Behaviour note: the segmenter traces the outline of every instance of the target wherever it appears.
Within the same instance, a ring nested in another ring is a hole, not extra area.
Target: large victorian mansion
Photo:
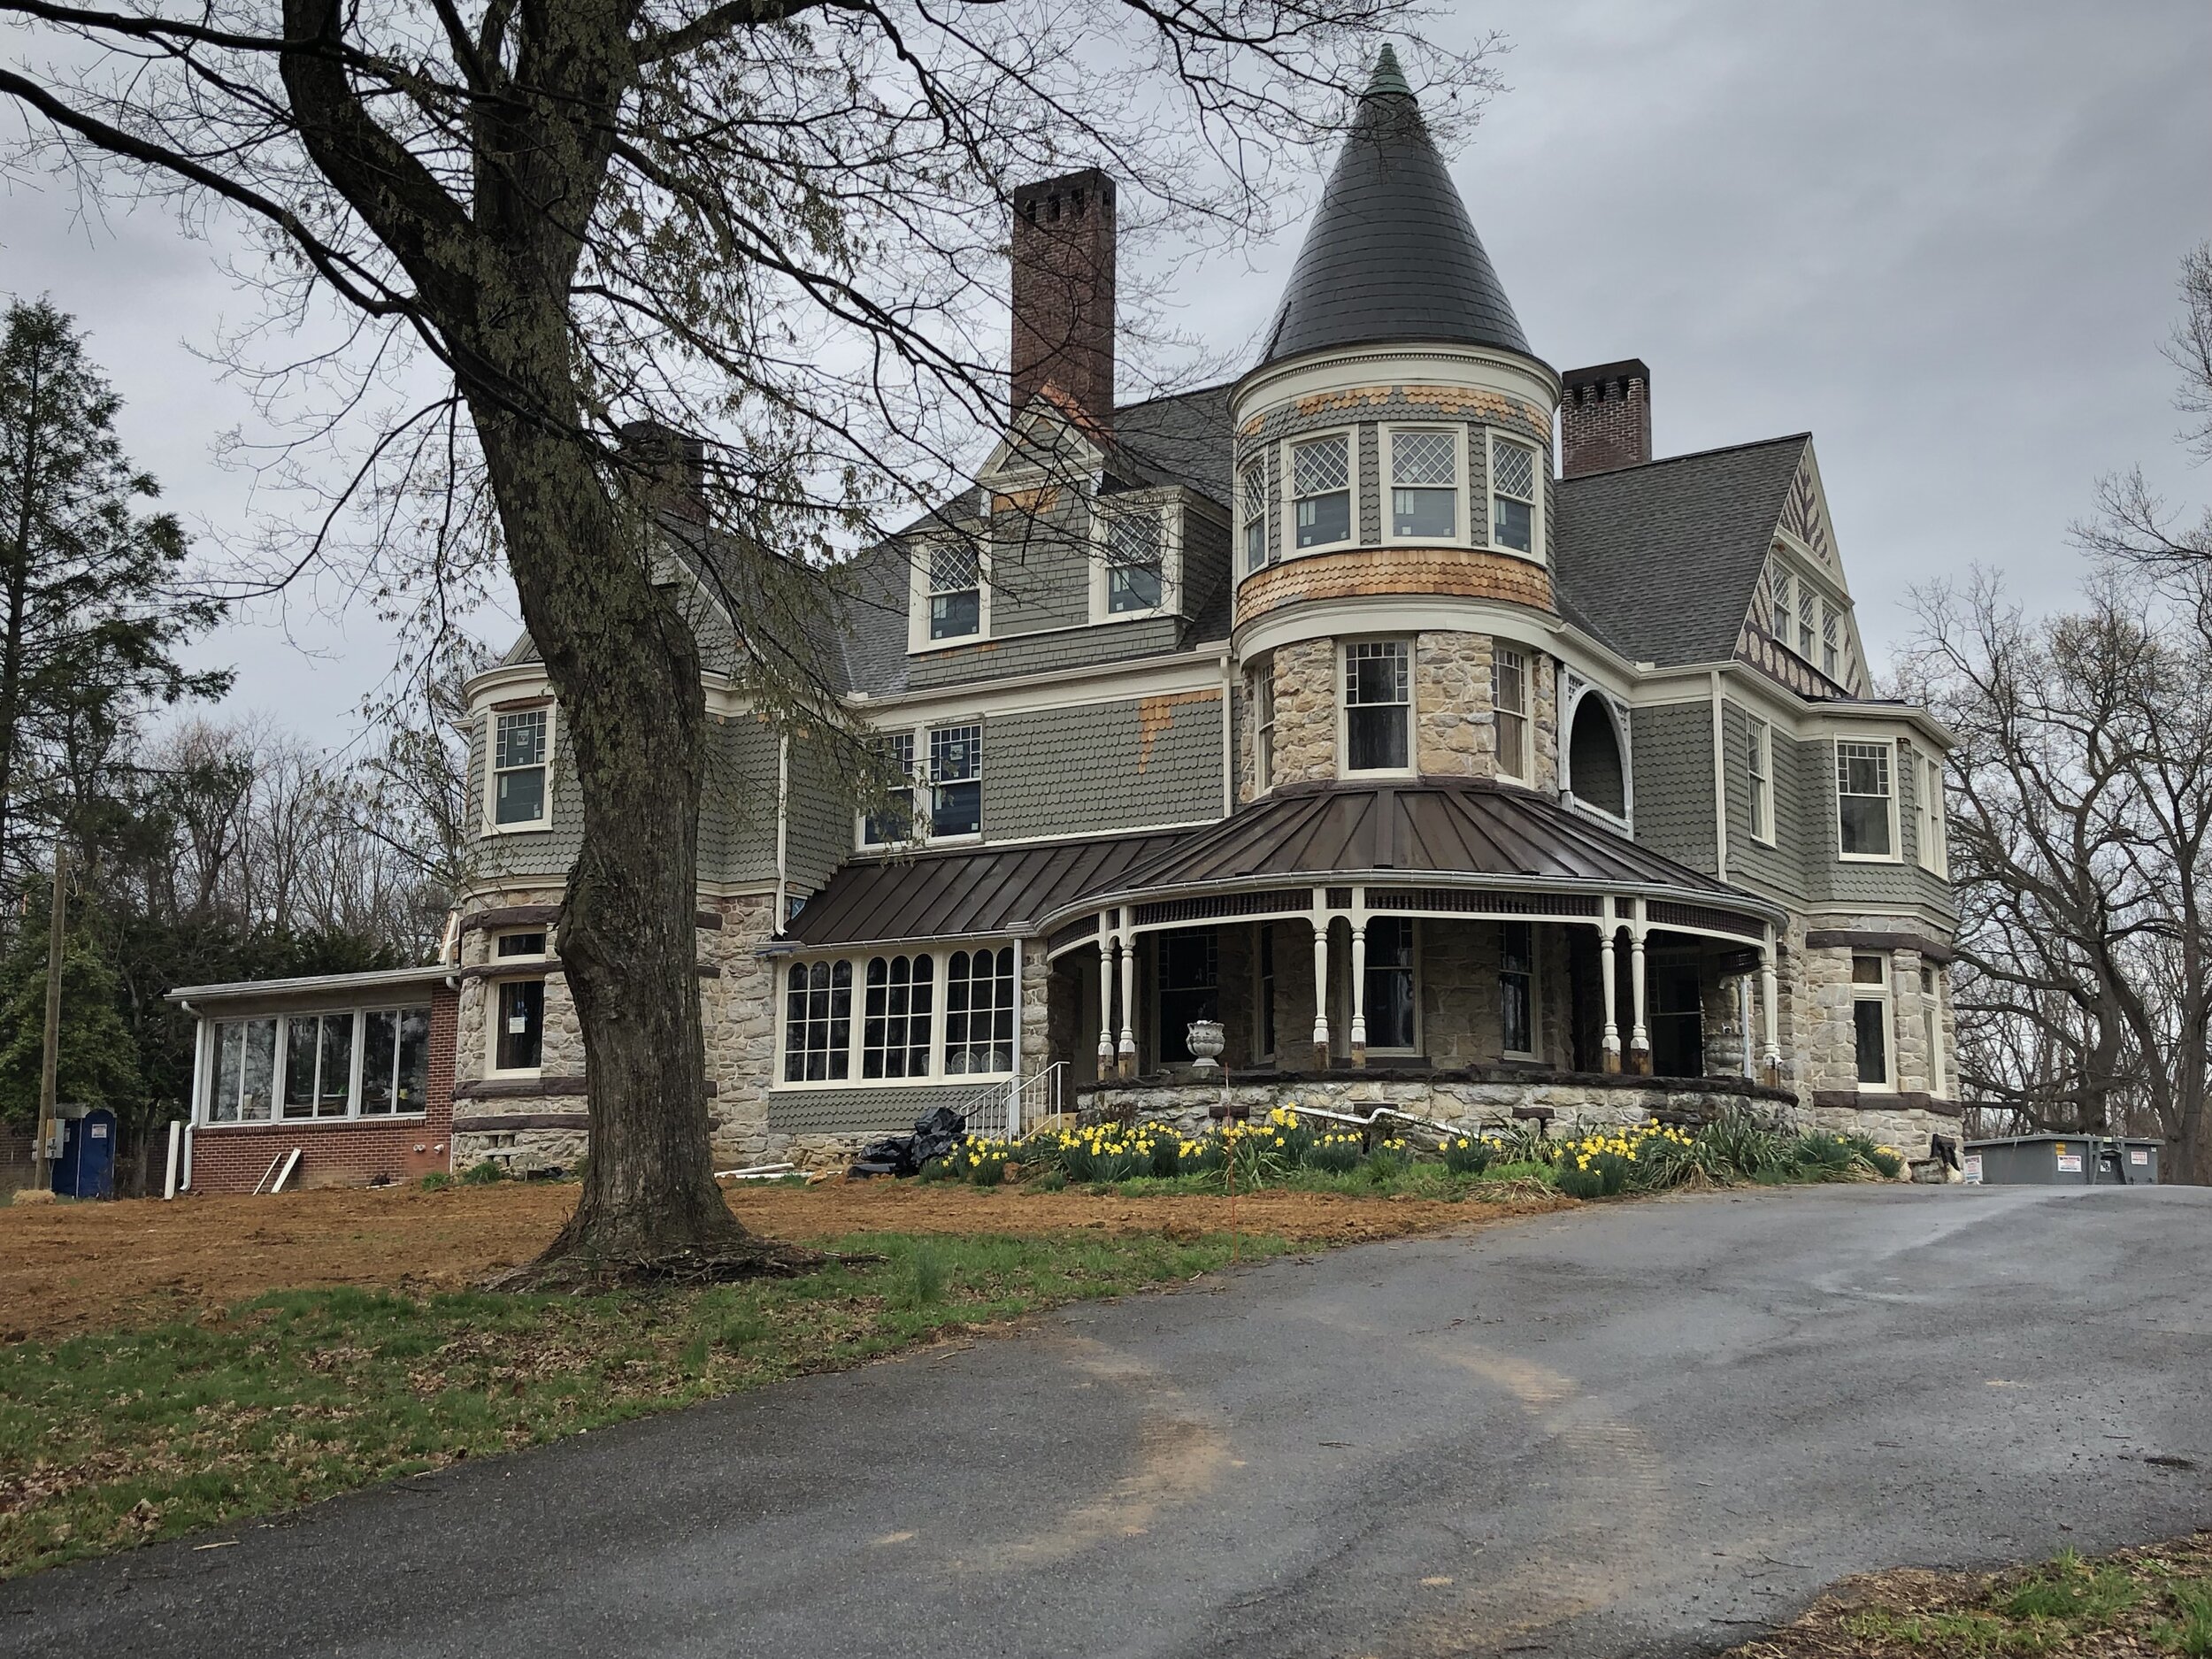
[[[1916,1157],[1956,1127],[1941,777],[1947,733],[1924,710],[1873,696],[1810,436],[1801,432],[1683,456],[1653,455],[1652,374],[1638,359],[1560,372],[1530,342],[1394,59],[1386,55],[1363,97],[1256,363],[1233,383],[1128,404],[1115,402],[1116,185],[1097,171],[1034,183],[1012,200],[1012,388],[1006,427],[970,488],[863,558],[824,654],[854,717],[874,732],[884,775],[869,789],[823,734],[769,723],[712,672],[698,939],[717,1156],[824,1163],[942,1102],[998,1131],[1055,1110],[1193,1114],[1222,1097],[1220,1074],[1194,1068],[1190,1025],[1218,1021],[1229,1092],[1248,1104],[1375,1102],[1470,1126],[1548,1113],[1559,1127],[1754,1102],[1813,1124],[1866,1129]],[[449,960],[419,971],[178,992],[202,1018],[193,1185],[247,1184],[292,1148],[311,1183],[501,1159],[520,1167],[572,1164],[586,1138],[584,1056],[560,965],[561,890],[580,836],[558,704],[526,638],[472,686],[472,787],[482,808],[482,853]],[[716,545],[676,511],[664,520],[667,578],[706,595]],[[729,618],[703,598],[693,609],[710,664],[737,649]]]

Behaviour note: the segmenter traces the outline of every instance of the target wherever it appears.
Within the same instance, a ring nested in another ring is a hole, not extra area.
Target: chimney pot
[[[1649,369],[1641,360],[1634,358],[1571,371],[1563,375],[1563,399],[1561,408],[1561,476],[1567,478],[1644,464],[1653,459]]]
[[[1101,432],[1110,427],[1114,397],[1116,229],[1113,222],[1114,183],[1104,173],[1092,169],[1017,188],[1012,196],[1010,414],[1017,415],[1048,384],[1074,403]]]

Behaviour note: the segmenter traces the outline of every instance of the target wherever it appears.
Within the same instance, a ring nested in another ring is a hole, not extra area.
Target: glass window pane
[[[495,955],[500,957],[529,956],[543,956],[546,952],[547,936],[543,932],[510,933],[500,935],[495,941]]]
[[[318,1020],[312,1016],[292,1016],[286,1020],[286,1061],[283,1083],[282,1114],[285,1118],[307,1118],[314,1115],[318,1039]]]
[[[363,1115],[385,1115],[394,1110],[394,1072],[398,1036],[399,1014],[396,1010],[380,1010],[368,1011],[364,1018],[363,1056],[360,1110]]]
[[[1114,568],[1109,573],[1109,611],[1115,614],[1157,608],[1163,601],[1164,580],[1157,567],[1139,567]]]
[[[1854,1010],[1857,1076],[1861,1084],[1885,1085],[1889,1081],[1886,1056],[1886,1002],[1875,999],[1860,999],[1854,1002]]]
[[[1535,495],[1535,458],[1533,451],[1517,444],[1499,442],[1494,445],[1493,458],[1494,471],[1493,488],[1494,494],[1525,503],[1532,503]]]
[[[1393,488],[1393,533],[1394,536],[1449,538],[1456,534],[1457,493],[1452,489]]]
[[[427,1110],[431,1024],[431,1010],[426,1006],[400,1010],[396,1075],[396,1110],[404,1113],[420,1113]]]
[[[1494,541],[1496,545],[1525,553],[1533,551],[1532,511],[1529,503],[1500,496],[1495,499]]]
[[[541,1063],[544,980],[533,979],[501,982],[495,1004],[497,1023],[495,1066],[501,1070],[526,1070],[537,1068]]]
[[[1402,706],[1355,707],[1348,714],[1348,769],[1351,771],[1401,770],[1407,765],[1406,710]]]
[[[276,1062],[278,1020],[272,1018],[244,1022],[239,1117],[240,1121],[270,1121],[274,1103],[273,1094]]]
[[[1296,542],[1301,549],[1325,545],[1350,539],[1350,499],[1348,492],[1340,491],[1300,500],[1297,504]]]
[[[1371,918],[1366,926],[1366,969],[1363,989],[1366,1041],[1370,1049],[1411,1049],[1415,1042],[1413,923],[1403,918]]]
[[[541,766],[498,773],[495,783],[495,823],[502,825],[538,822],[545,818],[545,770]]]
[[[319,1117],[345,1116],[350,1104],[352,1048],[354,1017],[350,1012],[325,1015],[320,1021],[321,1032],[316,1115]]]
[[[961,593],[932,595],[930,604],[930,638],[943,639],[975,634],[979,631],[979,593],[976,589]]]
[[[237,1119],[242,1086],[245,1026],[238,1022],[223,1022],[217,1025],[214,1043],[216,1060],[211,1094],[207,1105],[206,1121],[228,1123]]]

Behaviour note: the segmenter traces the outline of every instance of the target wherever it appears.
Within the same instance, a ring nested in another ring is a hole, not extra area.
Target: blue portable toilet
[[[112,1199],[118,1121],[114,1111],[99,1107],[61,1119],[64,1139],[61,1155],[54,1166],[53,1190],[59,1197]]]

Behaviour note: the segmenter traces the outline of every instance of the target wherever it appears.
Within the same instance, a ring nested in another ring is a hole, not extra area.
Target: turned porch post
[[[1123,932],[1120,941],[1121,974],[1121,1023],[1117,1059],[1118,1074],[1125,1079],[1134,1078],[1137,1069],[1137,1048],[1134,1022],[1137,996],[1137,954],[1135,939],[1132,933]]]
[[[1356,910],[1351,918],[1351,988],[1352,1008],[1349,1040],[1351,1063],[1357,1068],[1366,1064],[1367,1032],[1364,1013],[1364,974],[1366,959],[1365,918],[1363,910]]]
[[[1622,1068],[1622,1045],[1617,1017],[1617,975],[1616,957],[1616,938],[1617,924],[1612,898],[1604,899],[1599,943],[1604,1018],[1601,1042],[1601,1068],[1607,1073],[1618,1073]]]
[[[1312,918],[1315,1013],[1312,1038],[1315,1070],[1325,1070],[1330,1063],[1330,1035],[1326,1010],[1329,946],[1330,916],[1322,903],[1323,895],[1317,889],[1315,895],[1316,910]]]
[[[1776,949],[1770,929],[1767,940],[1762,943],[1759,952],[1763,1032],[1761,1081],[1770,1087],[1780,1087],[1780,1055],[1778,1041],[1778,979],[1775,961]]]
[[[1114,1019],[1115,941],[1105,915],[1101,915],[1099,941],[1100,1024],[1097,1048],[1098,1079],[1102,1083],[1110,1079],[1113,1068],[1115,1050]]]
[[[1630,936],[1632,1020],[1629,1043],[1629,1071],[1638,1075],[1651,1075],[1652,1068],[1647,997],[1645,951],[1645,902],[1640,897],[1634,901]]]

